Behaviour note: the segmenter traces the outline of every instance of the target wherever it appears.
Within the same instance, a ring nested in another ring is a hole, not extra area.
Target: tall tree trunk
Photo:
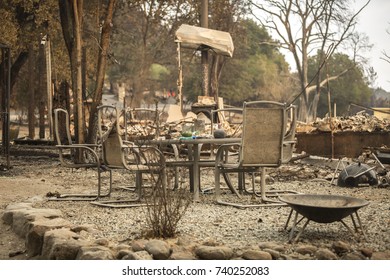
[[[320,94],[320,89],[317,89],[319,90],[315,92],[311,106],[311,111],[310,109],[309,115],[310,121],[315,121],[317,117],[317,110],[319,102]]]
[[[101,104],[102,98],[102,93],[107,62],[109,45],[110,41],[110,35],[112,27],[112,23],[113,15],[116,3],[116,0],[110,0],[108,5],[104,22],[101,33],[100,48],[99,56],[98,61],[96,81],[95,91],[93,96],[93,100],[91,106],[89,122],[89,131],[87,139],[87,143],[94,143],[96,138],[97,128],[97,107]]]
[[[21,51],[14,62],[11,67],[11,81],[10,85],[11,87],[11,91],[12,93],[12,88],[15,84],[17,79],[17,77],[23,65],[27,62],[28,56],[28,51]],[[7,61],[2,61],[0,65],[0,75],[4,75],[2,74],[3,68],[3,64],[7,63],[5,62]],[[0,85],[2,85],[2,81],[0,79]]]
[[[73,0],[74,26],[74,49],[73,53],[74,69],[73,91],[75,102],[75,110],[74,114],[75,118],[76,142],[80,144],[85,143],[85,127],[83,109],[82,86],[82,24],[83,4],[83,0]]]
[[[298,120],[301,121],[306,122],[308,109],[306,101],[305,101],[306,99],[303,93],[299,99],[299,105],[298,116]]]
[[[215,101],[218,102],[219,92],[219,83],[221,76],[222,71],[224,67],[226,60],[226,58],[221,56],[222,55],[215,55],[214,53],[213,58],[211,63],[210,86],[210,96],[213,96]]]
[[[210,70],[210,92],[210,96],[213,97],[216,102],[218,102],[218,89],[219,84],[218,73],[220,56],[219,55],[215,55],[212,60]]]
[[[35,116],[34,112],[35,108],[35,77],[34,72],[35,74],[34,63],[35,65],[34,56],[34,52],[33,47],[31,44],[29,47],[29,60],[28,64],[29,78],[29,96],[28,117],[28,134],[30,139],[34,139],[35,137]]]
[[[45,64],[44,45],[40,43],[39,50],[39,56],[38,61],[39,69],[38,73],[39,73],[38,83],[39,83],[38,87],[39,99],[39,138],[44,140],[45,136],[45,98],[46,86],[45,82],[46,78]],[[50,112],[47,113],[50,114]]]
[[[60,16],[64,40],[67,48],[70,60],[72,80],[72,87],[74,103],[74,109],[73,113],[74,117],[76,143],[85,143],[85,127],[83,115],[82,83],[82,30],[83,8],[83,0],[67,0],[69,1],[59,0]]]

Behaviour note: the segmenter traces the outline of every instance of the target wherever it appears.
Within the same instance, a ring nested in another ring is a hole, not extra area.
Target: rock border
[[[143,239],[134,240],[126,244],[115,244],[104,238],[93,240],[87,239],[83,233],[93,231],[92,225],[77,226],[73,225],[63,217],[63,213],[56,209],[35,209],[32,202],[22,202],[8,205],[1,216],[4,223],[11,226],[13,232],[25,240],[25,246],[28,259],[53,260],[228,260],[232,259],[241,260],[311,260],[315,259],[326,260],[336,260],[340,259],[347,260],[390,260],[390,252],[375,252],[368,248],[352,249],[352,246],[342,241],[334,242],[330,248],[321,248],[308,244],[288,244],[272,242],[262,242],[249,248],[232,248],[223,244],[217,244],[211,241],[203,242],[203,244],[194,244],[189,238],[181,237],[177,239],[167,240],[153,239],[149,240]]]

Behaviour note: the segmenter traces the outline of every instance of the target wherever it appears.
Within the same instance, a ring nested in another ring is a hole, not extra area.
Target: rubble
[[[390,131],[390,120],[386,119],[380,119],[375,116],[368,114],[362,111],[352,116],[331,118],[331,123],[329,118],[318,119],[313,122],[308,124],[299,122],[298,123],[296,130],[299,133],[329,132],[331,131],[336,132],[352,131],[355,132],[371,132],[386,131]]]
[[[141,139],[151,139],[164,138],[168,139],[173,138],[180,138],[184,128],[190,129],[193,134],[199,137],[211,137],[212,133],[212,124],[211,119],[202,112],[195,114],[192,112],[188,112],[185,116],[180,118],[176,117],[177,118],[168,117],[171,121],[160,122],[159,120],[151,119],[136,119],[128,120],[126,125],[124,125],[124,118],[120,117],[120,126],[122,130],[120,133],[123,136],[127,135],[127,140],[131,141]],[[241,122],[242,116],[232,113],[230,119],[235,121],[229,122],[228,120],[220,118],[219,122],[214,125],[214,129],[223,129],[225,133],[226,137],[240,137],[241,133]],[[112,124],[107,126],[111,128]]]

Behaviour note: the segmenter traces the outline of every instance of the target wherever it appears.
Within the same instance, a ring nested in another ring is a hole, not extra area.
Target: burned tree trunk
[[[34,52],[33,47],[34,46],[30,45],[29,50],[29,61],[28,65],[29,77],[29,96],[28,117],[28,134],[30,139],[34,139],[35,137],[35,112],[34,114],[35,108],[35,77],[34,72],[35,74],[34,61]]]

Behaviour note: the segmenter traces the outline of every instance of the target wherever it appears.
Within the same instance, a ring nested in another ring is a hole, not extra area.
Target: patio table
[[[180,138],[178,139],[150,139],[136,140],[135,143],[137,145],[154,145],[158,146],[177,145],[185,145],[188,147],[188,151],[187,160],[183,161],[175,162],[175,164],[183,166],[187,165],[189,167],[190,185],[190,189],[193,190],[193,196],[194,201],[199,201],[200,177],[200,167],[214,167],[214,159],[201,160],[200,154],[201,150],[201,146],[205,144],[211,144],[217,146],[225,144],[238,144],[241,142],[241,138]]]

